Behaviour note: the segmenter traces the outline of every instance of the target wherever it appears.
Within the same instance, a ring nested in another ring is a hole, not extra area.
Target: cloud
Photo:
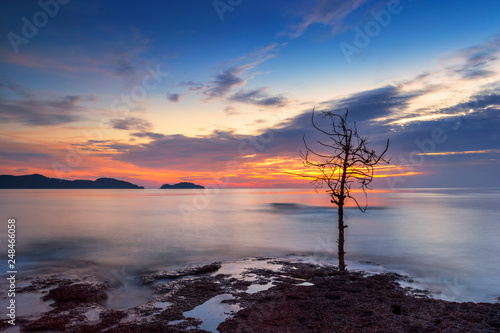
[[[403,92],[397,86],[389,85],[384,87],[374,89],[355,93],[350,96],[345,98],[327,101],[320,104],[321,106],[336,112],[344,112],[346,107],[350,110],[354,120],[359,121],[363,121],[372,120],[397,113],[405,108],[413,98],[424,93],[420,91],[414,92]]]
[[[429,111],[437,117],[425,120],[407,122],[403,126],[394,122],[394,119],[404,119],[409,116],[419,114],[411,109],[418,98],[425,98],[434,92],[432,86],[413,87],[414,82],[391,85],[355,93],[343,98],[325,101],[319,106],[339,112],[344,112],[343,107],[348,107],[350,111],[350,119],[358,121],[358,128],[362,136],[368,137],[373,148],[381,150],[387,139],[391,141],[388,157],[393,157],[393,164],[398,167],[416,156],[425,159],[425,164],[420,164],[414,167],[425,173],[440,174],[445,175],[449,166],[442,159],[453,159],[453,164],[457,174],[463,174],[472,163],[485,170],[489,170],[492,161],[500,161],[499,153],[479,154],[453,154],[417,155],[420,153],[470,151],[498,151],[500,147],[500,88],[490,86],[470,95],[467,101],[456,100],[454,104],[435,108]],[[150,132],[140,132],[131,134],[135,137],[148,138],[151,142],[129,147],[113,157],[120,161],[134,164],[140,167],[185,171],[197,173],[225,171],[229,161],[236,162],[242,170],[238,171],[244,178],[259,179],[258,172],[280,174],[290,161],[298,161],[298,151],[303,148],[302,136],[311,143],[324,138],[311,125],[311,109],[288,119],[271,128],[262,128],[260,134],[252,135],[240,135],[233,131],[215,131],[210,135],[191,137],[180,135],[166,135]],[[255,89],[234,94],[241,100],[250,101],[262,95],[262,89]],[[431,144],[432,134],[437,128],[442,134],[443,140]],[[316,124],[324,127],[323,119],[317,113]],[[432,77],[434,73],[424,76],[420,76],[419,80]],[[232,113],[234,109],[227,107],[225,112]],[[249,156],[253,156],[251,164],[247,164]],[[262,119],[253,124],[265,124]],[[281,167],[278,161],[285,161]],[[436,177],[434,185],[439,185]]]
[[[114,68],[113,69],[113,73],[119,76],[134,77],[136,72],[135,69],[130,63],[127,57],[127,53],[121,53],[116,55],[115,60]]]
[[[236,109],[237,108],[231,106],[228,106],[224,108],[223,112],[227,115],[236,115],[241,113]]]
[[[61,99],[56,101],[52,100],[47,101],[35,100],[29,100],[25,101],[19,100],[8,100],[0,101],[0,120],[3,122],[16,122],[36,126],[42,126],[55,125],[77,121],[82,119],[82,111],[84,108],[77,105],[81,98],[80,96],[66,96]]]
[[[30,160],[45,159],[50,158],[50,154],[40,153],[16,152],[10,152],[0,151],[0,156],[2,160],[19,161],[25,162]]]
[[[490,40],[476,46],[455,52],[440,60],[440,69],[424,73],[408,80],[400,81],[384,87],[360,92],[339,100],[328,101],[320,105],[339,111],[343,107],[347,107],[351,110],[355,110],[359,118],[355,120],[373,120],[381,124],[390,124],[394,126],[407,126],[410,122],[433,121],[443,118],[452,118],[462,116],[474,110],[483,108],[484,103],[495,104],[500,86],[500,48],[498,36]]]
[[[243,73],[248,70],[248,66],[237,66],[225,70],[221,73],[216,75],[214,79],[208,86],[209,87],[204,93],[208,99],[224,97],[233,89],[239,86],[242,86],[246,84],[246,80],[239,77]]]
[[[244,91],[246,90],[241,90],[228,98],[231,101],[255,105],[260,106],[267,106],[282,107],[286,105],[288,101],[285,97],[281,96],[270,96],[265,92],[270,88],[260,88],[252,90]]]
[[[250,126],[261,125],[267,123],[267,120],[263,119],[257,119],[255,120],[251,123],[244,125],[246,126]]]
[[[47,153],[47,146],[43,144],[24,143],[16,142],[5,135],[0,141],[0,160],[2,160],[1,168],[4,170],[14,170],[17,172],[24,172],[23,169],[28,169],[32,170],[41,166],[46,166],[50,168],[50,164],[54,159],[54,155],[50,154],[55,151],[51,149],[51,153]]]
[[[112,128],[116,129],[134,131],[146,131],[151,129],[152,128],[152,124],[148,121],[143,119],[132,117],[126,117],[128,118],[118,119],[113,119],[110,121]]]
[[[221,167],[223,163],[231,160],[238,155],[238,146],[245,136],[238,135],[231,131],[214,131],[211,135],[195,137],[189,137],[182,135],[165,135],[157,133],[146,132],[142,133],[134,133],[133,136],[150,138],[153,140],[148,143],[133,147],[128,151],[113,157],[116,159],[149,168],[159,168],[185,170],[198,170],[209,167]]]
[[[480,45],[477,45],[463,50],[454,56],[464,59],[465,63],[464,65],[456,69],[455,72],[459,73],[465,79],[471,79],[486,78],[494,75],[497,72],[492,68],[498,67],[498,63],[500,47],[500,35],[498,35],[493,38]]]
[[[37,126],[43,126],[54,125],[78,121],[83,119],[84,111],[89,110],[85,107],[78,105],[82,102],[96,101],[96,96],[71,95],[61,96],[59,98],[53,97],[47,99],[47,94],[32,90],[24,86],[10,82],[3,82],[0,86],[0,90],[4,89],[8,91],[9,98],[0,99],[0,121],[5,122],[14,122]]]
[[[346,17],[351,13],[366,3],[366,0],[343,1],[339,0],[316,0],[315,3],[304,17],[300,23],[290,27],[290,31],[285,34],[289,35],[292,38],[297,38],[304,34],[311,25],[319,23],[331,27],[332,35],[338,32]]]
[[[202,93],[208,100],[226,97],[233,89],[243,86],[247,83],[247,79],[242,78],[242,75],[262,63],[275,56],[278,49],[278,43],[273,43],[247,55],[245,55],[233,61],[239,63],[239,65],[234,65],[224,69],[217,74],[215,74],[213,80],[206,84]]]
[[[182,95],[175,93],[167,93],[167,99],[171,102],[178,103],[180,100],[180,96]]]
[[[70,144],[74,147],[80,151],[86,151],[90,153],[98,154],[100,157],[109,156],[111,157],[115,155],[110,151],[121,152],[125,152],[129,150],[135,146],[128,143],[122,142],[118,140],[87,140],[86,142],[75,144]]]
[[[157,133],[151,132],[136,132],[138,133],[133,133],[132,136],[142,138],[146,138],[158,140],[156,139],[162,139],[166,137],[164,134]]]
[[[177,85],[182,86],[188,86],[190,91],[191,91],[195,92],[203,89],[204,88],[204,84],[200,82],[196,82],[189,80],[191,81],[182,82]]]

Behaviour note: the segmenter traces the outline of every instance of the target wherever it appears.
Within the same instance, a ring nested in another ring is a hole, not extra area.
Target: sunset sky
[[[0,174],[20,175],[38,173],[51,177],[74,179],[117,178],[150,188],[158,188],[161,184],[189,181],[208,186],[215,184],[230,187],[308,187],[308,181],[286,174],[303,170],[299,153],[304,133],[311,142],[319,138],[310,124],[311,109],[342,111],[347,107],[361,134],[369,138],[374,149],[381,149],[389,137],[391,164],[378,168],[375,188],[500,186],[500,1],[408,1],[242,0],[125,1],[27,0],[2,2],[0,58]]]

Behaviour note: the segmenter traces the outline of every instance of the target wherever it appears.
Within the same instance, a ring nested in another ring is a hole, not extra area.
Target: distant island
[[[67,180],[55,178],[49,178],[39,174],[35,174],[31,175],[24,175],[20,176],[6,175],[0,175],[0,189],[144,189],[144,187],[140,186],[124,181],[111,178],[99,178],[94,181],[90,180]]]
[[[160,189],[203,189],[206,187],[199,185],[197,185],[193,183],[189,182],[181,182],[173,185],[165,184],[160,187]]]

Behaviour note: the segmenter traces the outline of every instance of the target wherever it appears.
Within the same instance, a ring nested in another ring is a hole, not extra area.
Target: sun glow
[[[486,150],[468,151],[443,152],[423,153],[418,154],[420,155],[439,156],[459,155],[474,154],[479,154],[496,153],[500,153],[500,150],[490,149]]]

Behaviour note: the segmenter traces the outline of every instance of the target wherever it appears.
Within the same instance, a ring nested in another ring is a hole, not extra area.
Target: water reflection
[[[148,267],[161,266],[177,267],[190,264],[255,256],[284,256],[292,252],[308,252],[335,263],[336,212],[329,204],[328,196],[308,189],[288,190],[231,190],[219,190],[217,195],[199,197],[203,190],[4,190],[0,191],[0,208],[18,220],[17,236],[19,266],[44,271],[77,262],[90,262],[103,272],[109,272],[126,267],[132,273]],[[364,215],[355,209],[346,209],[347,231],[347,259],[351,262],[366,260],[377,262],[390,270],[399,270],[430,281],[426,283],[447,288],[446,281],[455,281],[466,286],[458,293],[457,300],[493,300],[500,295],[500,282],[490,277],[500,276],[499,243],[500,234],[498,206],[500,195],[498,190],[480,191],[472,198],[469,190],[458,189],[446,190],[411,189],[394,192],[385,190],[370,192],[368,210]],[[190,207],[194,210],[187,221],[181,207]],[[194,208],[196,203],[205,202],[200,210]],[[5,234],[1,244],[6,252]]]

